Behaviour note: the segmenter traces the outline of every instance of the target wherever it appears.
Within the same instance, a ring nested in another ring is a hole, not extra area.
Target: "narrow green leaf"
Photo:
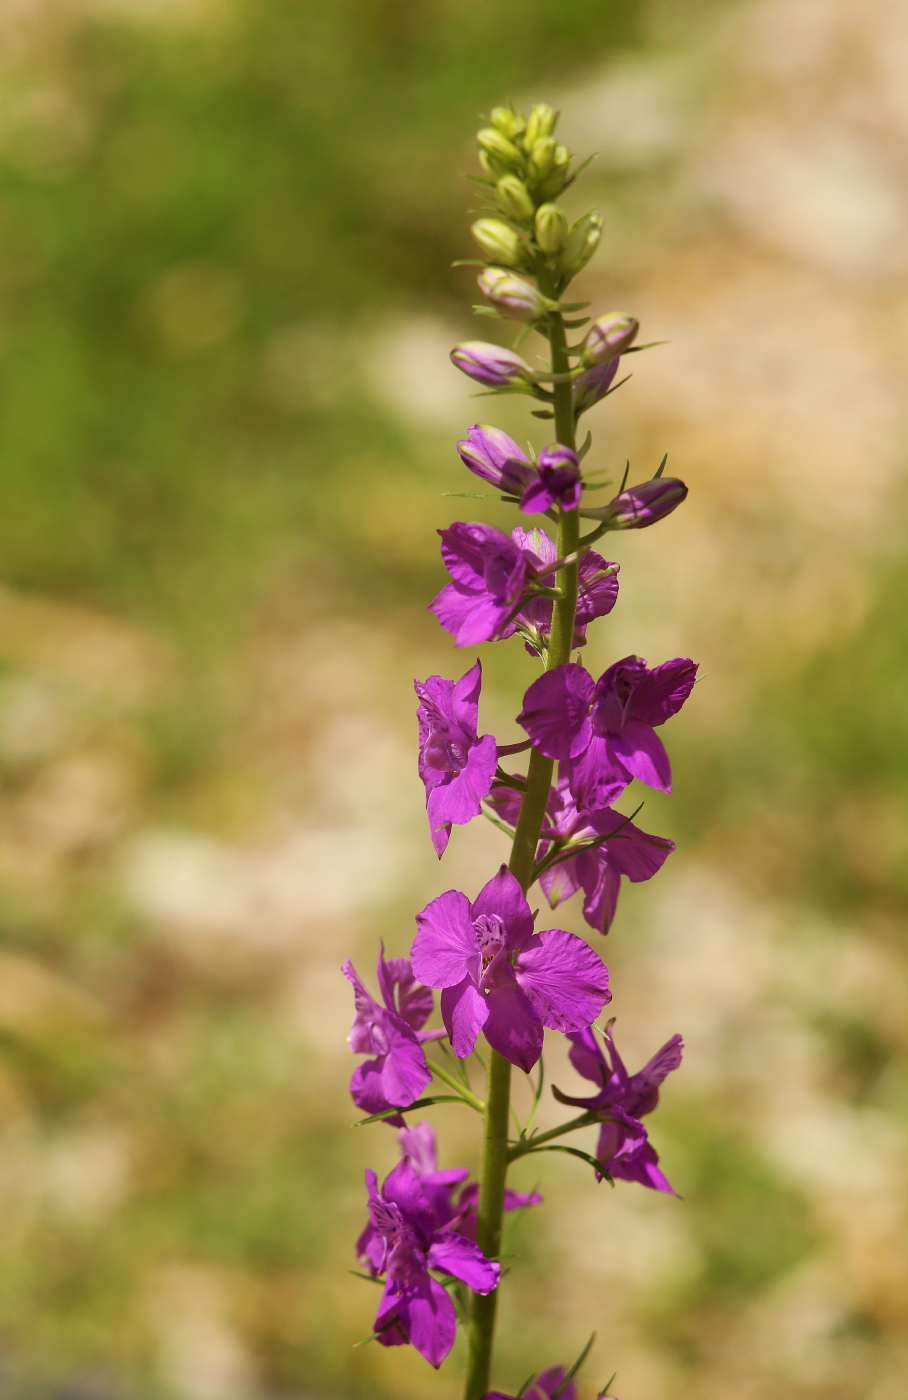
[[[421,1098],[409,1106],[393,1108],[367,1117],[355,1122],[352,1126],[362,1126],[381,1121],[399,1114],[404,1114],[441,1103],[462,1103],[472,1107],[461,1095],[440,1095]]]

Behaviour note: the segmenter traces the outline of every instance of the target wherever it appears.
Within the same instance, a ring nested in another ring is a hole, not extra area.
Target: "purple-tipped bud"
[[[619,359],[615,358],[585,371],[574,380],[572,388],[575,414],[579,415],[591,408],[607,394],[618,370]]]
[[[564,276],[572,277],[583,268],[592,256],[600,240],[603,224],[602,215],[596,211],[590,211],[579,219],[570,229],[561,257],[561,270]]]
[[[534,205],[524,182],[517,175],[509,174],[498,180],[496,187],[496,196],[500,207],[506,214],[520,222],[529,222],[534,216]]]
[[[585,517],[599,520],[610,529],[641,529],[656,523],[672,512],[688,495],[688,487],[678,479],[655,478],[622,492],[604,507],[583,512]]]
[[[568,221],[562,210],[554,203],[545,203],[536,211],[535,220],[536,241],[543,252],[550,255],[558,254],[563,247],[568,231]]]
[[[471,341],[454,347],[450,354],[451,361],[469,377],[490,388],[505,388],[530,385],[533,380],[532,370],[521,357],[511,350],[487,342]]]
[[[502,315],[526,322],[535,322],[546,314],[546,301],[535,285],[526,279],[497,267],[488,267],[478,277],[479,286],[492,304]]]
[[[483,218],[476,221],[471,227],[472,235],[490,262],[510,267],[518,267],[523,265],[529,257],[528,250],[515,230],[501,220],[490,218]]]
[[[639,330],[639,323],[634,317],[625,313],[611,312],[597,319],[587,332],[581,351],[581,362],[584,368],[589,368],[603,363],[623,354],[633,342]]]
[[[523,493],[520,505],[521,510],[528,514],[543,512],[558,504],[566,511],[575,510],[581,501],[582,485],[577,455],[570,449],[560,444],[555,444],[542,451],[537,462],[537,479],[531,482]]]
[[[529,484],[536,476],[536,471],[517,444],[503,430],[487,425],[473,425],[468,432],[467,438],[457,443],[457,449],[464,464],[478,476],[510,494],[521,495]]]

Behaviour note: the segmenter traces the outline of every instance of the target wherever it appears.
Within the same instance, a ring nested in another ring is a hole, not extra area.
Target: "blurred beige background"
[[[458,1352],[436,1377],[410,1352],[352,1347],[371,1330],[373,1291],[347,1273],[364,1215],[362,1169],[396,1160],[391,1130],[350,1128],[347,954],[369,975],[380,935],[395,955],[409,948],[414,910],[445,888],[477,889],[501,857],[504,837],[477,822],[455,833],[441,868],[429,845],[415,759],[412,677],[468,667],[424,608],[443,580],[434,530],[461,514],[444,491],[470,490],[453,445],[477,415],[544,446],[545,437],[514,400],[476,402],[446,356],[454,340],[487,333],[470,315],[468,213],[474,119],[503,98],[560,104],[565,140],[599,156],[576,197],[606,213],[606,235],[582,287],[598,309],[632,310],[659,348],[635,360],[632,381],[591,415],[594,464],[648,477],[665,450],[691,497],[661,528],[617,540],[622,596],[587,650],[592,670],[624,654],[696,656],[708,676],[670,732],[676,797],[647,793],[642,823],[680,845],[652,885],[626,889],[607,944],[619,1041],[632,1069],[677,1030],[688,1048],[650,1130],[682,1202],[593,1184],[579,1163],[552,1156],[514,1176],[548,1197],[523,1223],[504,1299],[499,1384],[576,1353],[597,1328],[583,1395],[611,1376],[625,1400],[902,1400],[908,1372],[908,947],[908,650],[905,458],[908,439],[908,8],[903,0],[763,0],[635,4],[378,0],[0,0],[0,1389],[15,1400],[290,1400],[458,1393]],[[483,648],[485,727],[507,742],[531,665],[518,644]],[[443,1164],[476,1163],[474,1122],[437,1107]],[[549,1079],[576,1082],[556,1044]]]

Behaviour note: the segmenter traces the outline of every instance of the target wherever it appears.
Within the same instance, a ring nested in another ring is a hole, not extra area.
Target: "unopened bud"
[[[672,512],[687,497],[688,489],[684,483],[677,479],[654,478],[619,494],[607,506],[583,512],[585,518],[598,519],[610,529],[640,529],[658,522]]]
[[[539,104],[533,108],[528,120],[524,140],[525,147],[529,150],[539,138],[550,136],[554,131],[558,117],[556,112],[550,107],[545,104]]]
[[[493,262],[504,266],[515,267],[521,266],[527,261],[528,251],[516,232],[508,225],[499,219],[483,218],[471,225],[471,232],[485,255]]]
[[[527,222],[533,218],[534,205],[524,182],[515,175],[509,174],[504,176],[497,182],[496,191],[498,202],[503,211],[513,218],[521,222]]]
[[[545,136],[535,141],[529,151],[532,171],[537,180],[542,180],[549,174],[555,163],[556,142],[552,136]]]
[[[572,277],[583,268],[592,256],[600,240],[603,224],[603,217],[596,211],[590,211],[575,223],[570,230],[561,257],[561,272],[568,278]]]
[[[547,203],[540,206],[535,215],[535,229],[536,241],[543,252],[550,255],[558,254],[563,247],[568,231],[568,221],[563,211],[555,204]]]
[[[455,346],[450,353],[451,361],[469,377],[490,388],[529,386],[533,380],[532,370],[521,357],[511,350],[486,342],[474,341]]]
[[[521,135],[526,127],[526,120],[509,109],[501,107],[496,107],[491,112],[490,119],[493,126],[509,139],[513,139]]]
[[[481,149],[485,151],[494,159],[509,167],[518,167],[524,162],[519,149],[503,133],[492,126],[478,131],[477,140]]]
[[[583,367],[588,368],[610,360],[624,353],[636,338],[639,328],[639,322],[633,317],[624,313],[613,312],[598,318],[589,329],[584,340],[580,356]]]
[[[559,144],[555,149],[553,166],[550,172],[538,186],[537,193],[540,198],[548,200],[555,198],[562,190],[566,181],[571,157],[568,148]]]
[[[489,176],[496,180],[509,172],[509,167],[494,158],[490,156],[488,152],[480,148],[479,153],[479,161],[483,168]]]
[[[574,413],[578,416],[592,407],[606,396],[615,377],[620,363],[619,358],[604,362],[582,373],[573,381],[572,388]]]
[[[480,287],[490,301],[503,315],[526,322],[535,322],[546,314],[547,306],[546,301],[533,282],[497,267],[491,267],[484,270],[478,278]]]

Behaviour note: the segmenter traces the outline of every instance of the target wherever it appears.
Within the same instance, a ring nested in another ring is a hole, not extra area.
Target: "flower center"
[[[459,773],[467,764],[468,746],[459,735],[455,735],[448,729],[432,731],[425,747],[425,759],[428,765],[437,770],[452,773]]]
[[[481,915],[472,923],[476,934],[478,947],[482,958],[483,971],[497,954],[506,946],[506,936],[502,920],[498,915]]]

